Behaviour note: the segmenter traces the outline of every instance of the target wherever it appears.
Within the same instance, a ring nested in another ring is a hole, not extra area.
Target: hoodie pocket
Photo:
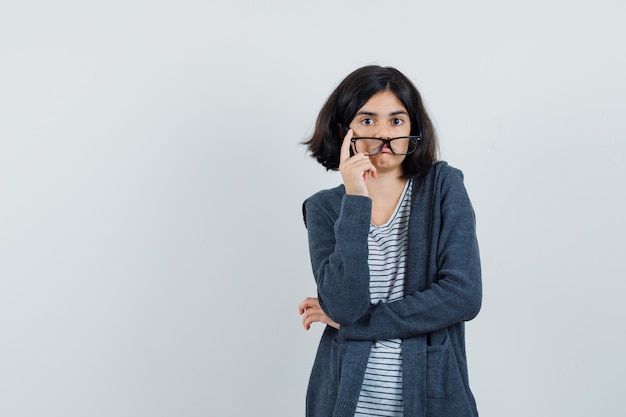
[[[456,382],[458,371],[455,365],[454,354],[452,345],[448,336],[447,330],[444,330],[432,333],[429,338],[429,344],[427,347],[427,396],[431,398],[448,398],[452,395]]]

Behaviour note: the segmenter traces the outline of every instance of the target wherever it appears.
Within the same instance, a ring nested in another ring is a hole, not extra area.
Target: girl
[[[365,66],[348,75],[330,96],[320,112],[313,135],[305,144],[313,157],[327,169],[340,171],[344,183],[333,189],[320,191],[303,202],[303,210],[318,297],[304,299],[298,307],[306,330],[314,321],[327,324],[321,339],[309,381],[306,408],[306,417],[375,416],[478,416],[475,401],[469,386],[464,339],[464,322],[477,316],[481,303],[481,273],[474,214],[460,171],[437,159],[437,140],[433,125],[425,110],[417,89],[402,73],[391,67]]]

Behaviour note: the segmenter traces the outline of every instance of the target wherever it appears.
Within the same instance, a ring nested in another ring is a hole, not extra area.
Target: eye
[[[361,120],[361,124],[364,125],[370,125],[374,123],[373,119],[369,118],[365,118]]]
[[[392,119],[392,124],[397,125],[402,125],[404,122],[404,120],[400,118],[396,118]]]

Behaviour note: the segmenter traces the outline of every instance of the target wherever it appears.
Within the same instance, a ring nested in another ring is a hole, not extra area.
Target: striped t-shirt
[[[408,180],[396,208],[390,219],[381,226],[370,225],[368,240],[369,254],[368,260],[370,275],[370,296],[372,304],[394,301],[403,297],[407,253],[408,227],[412,181]],[[386,416],[399,417],[403,416],[402,387],[402,343],[401,339],[375,341],[372,347],[354,417],[367,416]]]

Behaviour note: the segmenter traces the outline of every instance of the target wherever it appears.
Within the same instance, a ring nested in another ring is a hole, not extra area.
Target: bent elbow
[[[327,315],[334,321],[343,326],[349,326],[354,324],[364,317],[370,311],[371,305],[368,299],[364,302],[356,303],[341,303],[338,308],[330,308],[327,310]]]
[[[465,301],[466,313],[466,321],[474,319],[479,313],[481,309],[482,303],[482,290],[478,289],[467,296]]]

